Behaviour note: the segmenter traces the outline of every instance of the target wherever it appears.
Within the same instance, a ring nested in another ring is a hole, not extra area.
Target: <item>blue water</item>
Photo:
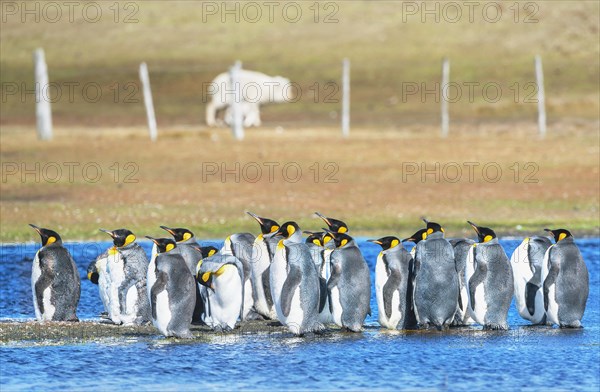
[[[479,328],[453,329],[447,332],[430,331],[405,333],[382,330],[377,327],[377,309],[373,292],[372,299],[373,315],[367,319],[365,332],[359,334],[335,332],[298,338],[281,332],[255,334],[209,335],[203,340],[184,342],[155,337],[102,338],[88,343],[73,343],[51,346],[32,343],[15,343],[0,347],[0,387],[2,391],[34,388],[47,390],[128,388],[157,390],[292,389],[412,390],[425,388],[436,390],[475,389],[558,389],[599,391],[600,384],[600,239],[577,239],[590,273],[590,293],[581,331],[542,327],[530,327],[512,307],[509,314],[510,332],[482,332]],[[39,245],[0,246],[0,319],[30,319],[34,317],[30,284],[31,261]],[[107,243],[66,244],[77,262],[82,278],[82,294],[78,314],[81,319],[95,319],[102,308],[96,287],[84,279],[87,264],[111,244]],[[360,240],[360,246],[373,271],[379,247]],[[521,240],[505,239],[500,241],[510,256]],[[143,247],[150,253],[150,242],[144,242]]]

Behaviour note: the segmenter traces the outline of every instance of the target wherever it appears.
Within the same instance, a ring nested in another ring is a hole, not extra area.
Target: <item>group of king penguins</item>
[[[289,221],[281,225],[274,220],[248,212],[258,223],[262,232],[257,236],[249,233],[236,233],[227,237],[221,249],[199,245],[193,233],[185,228],[160,227],[170,234],[170,238],[146,237],[154,243],[150,260],[129,229],[101,230],[112,238],[113,245],[89,265],[87,278],[97,285],[107,318],[117,325],[139,325],[151,323],[166,337],[191,338],[191,323],[205,324],[217,332],[231,330],[241,321],[256,319],[277,320],[296,335],[320,331],[333,324],[350,331],[361,331],[366,318],[370,313],[371,282],[369,267],[345,222],[316,213],[328,226],[319,232],[302,231],[296,222]],[[589,276],[584,260],[570,232],[564,229],[546,230],[556,241],[543,236],[528,237],[515,249],[510,261],[492,229],[468,222],[477,235],[477,241],[466,238],[446,239],[440,224],[423,219],[426,226],[406,239],[390,236],[367,241],[382,246],[375,267],[375,289],[380,326],[393,330],[459,327],[478,323],[485,329],[508,329],[507,316],[514,295],[519,314],[534,324],[557,325],[561,327],[580,327],[589,291]],[[80,280],[74,260],[55,231],[31,225],[40,234],[42,246],[34,258],[32,270],[32,289],[36,318],[40,321],[78,321],[76,313],[80,295]],[[409,253],[402,245],[412,241],[415,245]]]

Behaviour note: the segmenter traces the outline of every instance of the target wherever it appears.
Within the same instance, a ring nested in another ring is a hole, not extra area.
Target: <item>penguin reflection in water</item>
[[[128,229],[107,230],[99,229],[112,237],[114,246],[98,257],[88,268],[88,279],[99,286],[100,296],[104,304],[109,317],[114,324],[141,325],[150,321],[150,303],[147,295],[146,282],[148,259],[143,249],[137,244],[135,235]]]
[[[37,252],[33,261],[31,281],[36,319],[40,321],[78,321],[76,313],[77,307],[80,297],[80,277],[74,261],[67,249],[63,246],[61,237],[55,231],[30,224],[33,229],[37,231],[41,239],[42,248]]]
[[[549,247],[545,255],[542,266],[542,274],[544,297],[544,305],[547,317],[548,324],[556,324],[563,328],[581,328],[581,320],[584,313],[589,292],[589,274],[581,253],[574,241],[572,234],[564,229],[544,230],[551,233],[555,240],[555,244]]]
[[[196,295],[194,279],[181,254],[171,253],[176,246],[174,239],[146,237],[155,242],[157,253],[155,263],[155,272],[156,280],[150,290],[150,298],[153,324],[163,335],[168,337],[172,336],[180,338],[193,338],[190,330]]]

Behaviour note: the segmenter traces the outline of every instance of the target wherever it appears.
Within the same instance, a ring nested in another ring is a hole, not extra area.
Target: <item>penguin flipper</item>
[[[477,267],[469,280],[469,289],[470,303],[471,309],[475,310],[475,297],[476,289],[484,280],[485,276],[487,272],[487,268],[483,266],[483,264],[478,263]]]
[[[331,274],[329,279],[327,283],[327,292],[329,297],[331,298],[331,290],[335,287],[336,287],[339,280],[341,274],[341,270],[339,266],[337,265],[333,265],[332,263],[331,270]],[[329,303],[329,308],[331,313],[333,313],[333,304],[330,300]]]
[[[290,265],[290,270],[284,283],[282,288],[281,295],[281,306],[282,312],[285,317],[289,316],[290,313],[292,300],[295,292],[300,283],[302,278],[302,274],[299,268]]]
[[[529,314],[533,316],[535,312],[535,300],[536,294],[540,287],[530,282],[529,281],[526,285],[525,290],[525,298],[526,306],[528,310]]]
[[[548,263],[550,264],[548,274],[545,279],[543,284],[544,296],[544,305],[545,311],[548,311],[549,299],[549,291],[550,287],[555,283],[556,278],[558,275],[559,270],[558,266],[550,261],[550,254],[548,258]]]
[[[269,309],[273,308],[273,303],[270,286],[270,266],[265,269],[265,270],[262,275],[262,281],[263,289],[266,301]]]
[[[384,285],[382,290],[383,294],[384,306],[384,310],[387,318],[389,319],[392,314],[392,301],[394,293],[398,290],[401,280],[401,276],[396,274],[392,274],[394,275],[390,275],[387,281]]]
[[[325,306],[327,297],[328,297],[327,287],[327,283],[325,279],[319,276],[320,290],[319,313],[321,313],[323,310]]]

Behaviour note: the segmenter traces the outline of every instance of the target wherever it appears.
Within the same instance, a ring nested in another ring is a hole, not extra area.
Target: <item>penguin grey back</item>
[[[331,275],[327,286],[330,296],[332,288],[338,286],[340,293],[340,301],[343,309],[342,316],[342,324],[352,330],[357,331],[361,329],[367,314],[371,314],[370,303],[371,291],[370,284],[371,284],[369,268],[358,247],[355,244],[336,249],[332,252],[330,261],[332,268]]]
[[[119,302],[121,306],[121,312],[125,314],[126,299],[128,290],[132,286],[136,286],[138,297],[137,303],[138,303],[137,318],[136,323],[143,323],[151,321],[151,309],[150,300],[147,295],[147,273],[149,261],[145,252],[140,245],[135,242],[134,243],[118,249],[122,256],[124,264],[125,279],[119,288]]]
[[[174,254],[180,254],[183,258],[191,274],[195,276],[198,261],[202,259],[202,253],[197,249],[198,245],[194,237],[177,244],[177,246],[171,252]]]
[[[548,266],[549,272],[544,283],[544,290],[545,302],[547,302],[548,289],[547,288],[550,284],[554,283],[556,287],[555,291],[556,301],[559,305],[558,310],[558,315],[561,326],[575,327],[579,327],[584,313],[589,293],[589,273],[580,251],[574,241],[573,236],[559,241],[549,249]]]
[[[44,247],[39,251],[38,255],[41,271],[41,275],[35,284],[35,294],[40,312],[44,314],[43,293],[46,288],[51,287],[51,296],[50,300],[55,309],[52,319],[54,321],[78,321],[76,312],[80,297],[80,277],[74,261],[72,257],[66,248],[60,244],[56,243]]]
[[[397,327],[399,329],[407,329],[414,328],[417,324],[413,306],[413,268],[414,260],[410,253],[400,245],[394,247],[383,253],[383,261],[389,278],[383,288],[384,307],[383,311],[385,311],[388,318],[391,316],[391,311],[393,294],[397,289],[399,292],[399,310],[403,316]]]

